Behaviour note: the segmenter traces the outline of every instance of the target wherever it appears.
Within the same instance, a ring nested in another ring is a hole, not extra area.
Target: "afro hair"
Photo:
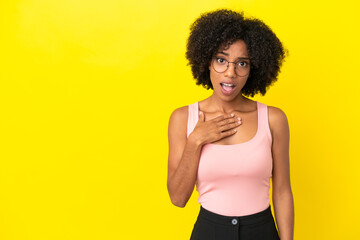
[[[249,76],[245,85],[242,90],[243,95],[252,97],[259,92],[264,95],[271,84],[277,80],[278,74],[287,52],[280,41],[271,29],[263,21],[253,18],[245,18],[242,11],[241,13],[226,9],[222,9],[202,14],[190,27],[190,34],[187,42],[186,57],[191,68],[193,76],[196,80],[196,84],[204,86],[207,89],[214,89],[210,80],[210,72],[208,67],[212,58],[221,46],[227,46],[240,39],[244,41],[246,45],[250,60],[251,67]]]

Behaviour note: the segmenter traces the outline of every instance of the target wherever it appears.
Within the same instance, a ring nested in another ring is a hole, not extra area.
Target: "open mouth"
[[[222,91],[225,95],[230,95],[233,91],[236,86],[234,84],[226,83],[220,83]]]

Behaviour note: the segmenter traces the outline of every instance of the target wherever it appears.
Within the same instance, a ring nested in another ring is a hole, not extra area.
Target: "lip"
[[[222,83],[231,84],[235,86],[236,88],[236,84],[234,82],[228,81],[222,81],[220,84]]]
[[[236,87],[235,83],[234,86],[230,91],[228,91],[223,88],[221,84],[219,84],[222,92],[223,94],[228,96],[232,94],[234,91]],[[221,82],[224,83],[232,84],[234,83],[228,82]]]

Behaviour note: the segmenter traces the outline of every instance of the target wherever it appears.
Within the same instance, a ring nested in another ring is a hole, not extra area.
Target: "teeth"
[[[231,87],[235,86],[233,84],[221,83],[222,85]]]

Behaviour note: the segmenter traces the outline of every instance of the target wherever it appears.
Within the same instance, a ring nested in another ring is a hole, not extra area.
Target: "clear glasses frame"
[[[244,58],[238,61],[234,62],[227,61],[227,60],[221,57],[216,57],[215,55],[212,59],[212,63],[211,64],[213,68],[217,73],[221,73],[225,72],[228,68],[230,63],[234,63],[235,65],[235,72],[237,76],[242,77],[246,76],[249,74],[250,70],[250,63],[246,62],[246,64],[248,64],[244,67],[243,67],[237,64],[241,62],[245,62],[245,61],[242,60],[249,60],[249,58]],[[216,62],[220,59],[224,60],[224,63],[222,63]],[[224,68],[223,72],[219,70],[219,68]],[[226,64],[226,68],[225,66]]]

